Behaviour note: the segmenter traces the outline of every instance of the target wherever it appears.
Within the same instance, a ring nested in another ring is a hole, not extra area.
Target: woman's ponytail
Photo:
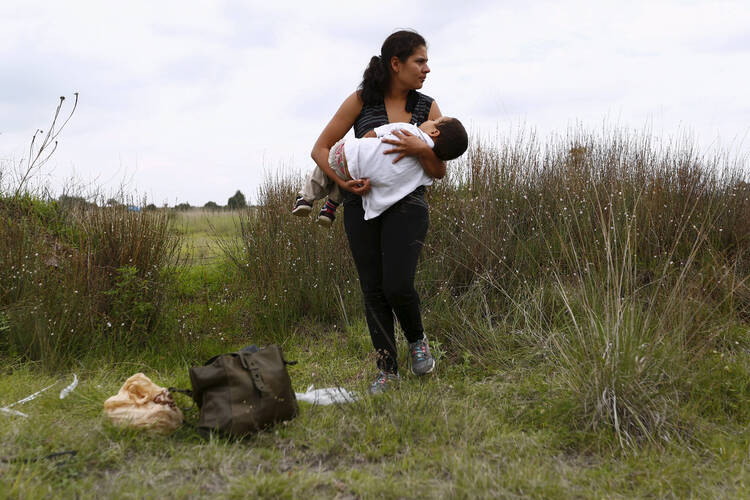
[[[402,30],[393,33],[385,40],[381,48],[380,56],[373,56],[363,74],[363,78],[358,90],[359,94],[365,105],[373,105],[382,101],[386,90],[390,82],[390,60],[395,56],[404,63],[411,56],[418,47],[427,45],[424,38],[415,31]]]
[[[389,74],[381,56],[373,56],[363,74],[363,78],[359,88],[360,96],[365,104],[374,104],[383,99],[384,90],[389,78]]]

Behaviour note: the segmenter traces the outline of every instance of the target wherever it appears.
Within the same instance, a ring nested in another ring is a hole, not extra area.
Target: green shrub
[[[121,352],[134,345],[143,346],[153,339],[169,290],[170,270],[176,261],[179,241],[170,229],[167,215],[162,212],[130,212],[122,207],[75,207],[63,209],[56,203],[28,197],[1,198],[0,215],[3,225],[0,235],[0,276],[4,285],[0,293],[0,309],[8,319],[8,337],[3,349],[12,355],[44,362],[44,366],[52,369],[87,354],[99,352]]]
[[[113,288],[103,292],[110,302],[107,316],[111,321],[120,322],[118,327],[117,323],[113,326],[120,331],[119,335],[126,339],[135,336],[139,332],[149,332],[158,317],[154,314],[156,307],[152,300],[152,282],[138,275],[138,269],[133,266],[124,266],[117,269]]]
[[[240,219],[241,238],[236,247],[225,249],[243,278],[243,287],[247,294],[249,307],[248,315],[249,327],[254,331],[272,338],[286,333],[304,319],[333,323],[339,321],[346,322],[353,311],[361,309],[361,298],[341,221],[337,220],[330,231],[317,226],[311,218],[300,218],[291,216],[290,208],[299,178],[281,176],[274,179],[267,179],[259,191],[260,206],[256,209],[248,209]]]

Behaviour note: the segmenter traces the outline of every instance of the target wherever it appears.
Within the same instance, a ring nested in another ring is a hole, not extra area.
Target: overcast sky
[[[649,128],[661,138],[689,132],[704,151],[719,145],[745,157],[750,150],[750,9],[747,1],[445,1],[313,2],[199,1],[72,1],[0,0],[0,158],[6,162],[23,159],[35,128],[46,129],[60,95],[80,94],[79,108],[60,138],[60,147],[46,169],[50,184],[57,192],[71,179],[109,191],[122,184],[159,205],[185,202],[199,206],[210,200],[223,204],[239,188],[252,200],[265,176],[314,166],[308,155],[316,138],[344,98],[356,89],[366,64],[392,30],[405,27],[417,29],[428,41],[430,73],[422,91],[435,98],[444,114],[460,117],[476,137],[497,136],[523,125],[541,134],[562,133],[577,122],[596,129],[603,124],[639,129]]]

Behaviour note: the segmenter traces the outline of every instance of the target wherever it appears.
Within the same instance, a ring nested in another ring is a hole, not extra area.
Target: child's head
[[[422,123],[419,128],[433,139],[434,143],[433,150],[438,158],[444,161],[452,160],[461,156],[466,150],[468,146],[468,138],[466,130],[458,119],[444,116],[434,120],[429,120]]]

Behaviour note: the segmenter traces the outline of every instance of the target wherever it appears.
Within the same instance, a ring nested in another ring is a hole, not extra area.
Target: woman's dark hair
[[[363,79],[358,90],[359,94],[365,105],[376,104],[381,101],[390,82],[390,72],[389,68],[392,57],[395,56],[404,63],[414,52],[418,47],[427,45],[425,39],[415,31],[407,30],[402,30],[392,33],[383,43],[379,56],[373,56],[363,74]]]
[[[438,136],[434,138],[434,144],[433,151],[438,158],[444,161],[452,160],[461,156],[466,150],[468,146],[468,135],[462,123],[457,118],[450,118],[436,124],[436,128],[441,132]]]

